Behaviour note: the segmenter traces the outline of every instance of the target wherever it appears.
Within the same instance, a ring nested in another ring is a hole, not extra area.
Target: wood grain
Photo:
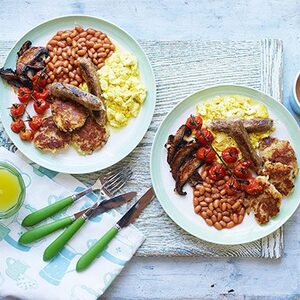
[[[151,146],[156,130],[166,114],[171,110],[173,106],[190,94],[207,86],[224,83],[231,83],[245,85],[262,90],[279,100],[282,100],[282,44],[276,40],[234,42],[206,41],[140,41],[151,62],[157,82],[157,103],[155,113],[150,128],[137,148],[119,164],[130,164],[134,170],[134,176],[124,190],[137,190],[141,195],[151,183],[149,164]],[[165,213],[156,198],[136,222],[136,226],[148,237],[137,253],[138,256],[195,256],[234,257],[262,257],[277,258],[281,255],[283,246],[282,237],[282,230],[277,231],[264,239],[243,245],[229,246],[215,245],[195,238],[176,225]],[[95,181],[99,173],[81,175],[75,176],[88,185]],[[2,60],[13,42],[0,42],[0,56]],[[126,207],[122,207],[121,211],[125,211]]]

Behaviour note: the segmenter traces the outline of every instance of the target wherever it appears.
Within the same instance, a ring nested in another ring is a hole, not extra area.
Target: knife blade
[[[105,200],[101,202],[97,202],[91,207],[80,211],[72,215],[41,226],[35,228],[28,231],[21,235],[18,242],[21,244],[28,244],[35,241],[40,239],[58,230],[66,227],[71,224],[85,213],[92,208],[94,209],[91,218],[92,218],[112,208],[115,208],[125,203],[126,202],[124,198],[113,198],[111,199]],[[136,196],[136,192],[129,192],[128,196],[130,200]]]
[[[132,224],[135,220],[141,213],[144,209],[152,200],[155,196],[154,191],[152,186],[124,215],[120,219],[115,225],[83,255],[78,261],[75,269],[79,272],[85,270],[97,257],[105,249],[112,239],[116,236],[120,229]]]
[[[79,213],[74,215],[76,219],[74,221],[71,225],[48,246],[44,252],[43,259],[47,261],[53,258],[66,244],[83,225],[85,221],[114,207],[120,206],[122,204],[129,201],[135,197],[136,192],[130,192],[111,198],[112,199],[102,201],[96,207],[95,205],[90,208],[81,215]]]

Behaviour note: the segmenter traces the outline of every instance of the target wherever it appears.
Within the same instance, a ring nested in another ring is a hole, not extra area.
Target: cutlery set
[[[91,219],[113,208],[119,207],[125,203],[130,201],[136,196],[136,192],[131,192],[122,194],[115,196],[119,190],[123,187],[132,175],[131,168],[123,168],[121,169],[115,169],[98,178],[94,185],[78,193],[72,195],[60,200],[55,203],[34,212],[25,217],[22,223],[23,226],[28,227],[33,226],[56,214],[84,196],[93,192],[99,192],[98,199],[93,206],[80,211],[70,216],[65,217],[29,230],[19,237],[19,244],[28,244],[38,240],[60,229],[67,228],[45,249],[43,257],[44,261],[48,261],[55,257],[81,228],[87,220]],[[76,268],[78,272],[85,270],[102,252],[121,229],[133,223],[147,205],[154,197],[154,190],[150,188],[120,219],[110,230],[106,233],[81,257],[77,263]]]

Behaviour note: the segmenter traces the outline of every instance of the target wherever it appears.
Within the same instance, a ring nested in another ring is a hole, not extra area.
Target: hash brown
[[[46,151],[50,151],[54,153],[59,149],[63,149],[67,148],[71,141],[71,135],[58,129],[58,128],[54,122],[52,116],[50,116],[43,119],[41,127],[38,129],[34,136],[33,142],[36,147],[41,150]]]
[[[86,121],[84,126],[79,129],[75,130],[72,134],[72,143],[78,152],[83,155],[90,154],[94,151],[103,147],[106,143],[109,137],[109,133],[106,128],[98,124],[92,117],[88,117]]]
[[[55,97],[51,105],[51,109],[53,117],[53,121],[60,130],[67,132],[71,132],[74,130],[83,126],[88,116],[88,112],[87,109],[73,101],[65,100]]]
[[[264,188],[263,193],[254,196],[248,195],[244,202],[246,206],[253,210],[256,221],[260,224],[266,224],[271,218],[276,216],[279,213],[282,196],[280,192],[276,189],[274,185],[269,182],[267,177],[263,176],[259,176],[255,179],[262,184]]]

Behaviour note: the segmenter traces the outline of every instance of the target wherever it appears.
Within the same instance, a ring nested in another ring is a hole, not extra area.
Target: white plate
[[[273,119],[276,130],[272,135],[281,139],[289,140],[295,150],[296,154],[300,154],[300,131],[296,122],[284,106],[272,98],[259,91],[247,87],[231,85],[219,85],[202,90],[188,97],[178,104],[166,117],[158,130],[152,147],[151,158],[151,177],[156,195],[165,211],[171,218],[175,222],[189,233],[201,239],[218,244],[238,244],[250,242],[266,236],[274,231],[284,224],[292,215],[300,203],[300,176],[297,176],[293,193],[287,198],[283,199],[279,214],[265,225],[257,225],[252,212],[249,216],[245,216],[243,223],[231,229],[225,229],[218,231],[213,227],[209,227],[200,216],[194,213],[192,189],[188,184],[183,188],[187,192],[187,196],[180,196],[174,192],[175,183],[169,170],[169,166],[166,160],[167,154],[164,146],[170,134],[174,134],[181,125],[184,124],[187,118],[191,114],[195,114],[197,104],[212,98],[218,95],[240,95],[249,97],[264,103],[267,107],[271,118]]]
[[[83,156],[79,154],[71,147],[65,151],[59,151],[55,154],[42,152],[35,148],[32,144],[21,141],[18,135],[13,133],[10,128],[11,119],[7,108],[13,103],[18,102],[17,96],[9,85],[2,80],[0,82],[0,95],[1,99],[0,106],[1,119],[4,127],[10,138],[22,153],[37,164],[54,171],[66,173],[88,173],[106,168],[118,162],[130,153],[138,144],[145,134],[151,122],[154,111],[156,99],[156,88],[154,76],[149,60],[137,42],[127,33],[115,25],[106,21],[94,17],[84,16],[67,16],[48,21],[39,25],[27,33],[17,42],[8,55],[3,68],[11,68],[15,69],[16,55],[22,44],[27,40],[31,40],[34,46],[45,46],[47,42],[57,31],[61,30],[74,28],[77,24],[85,28],[91,27],[104,32],[121,48],[129,51],[134,54],[137,58],[142,79],[147,89],[147,97],[137,117],[132,119],[127,126],[119,130],[111,130],[111,135],[106,145],[101,149],[90,155]]]

